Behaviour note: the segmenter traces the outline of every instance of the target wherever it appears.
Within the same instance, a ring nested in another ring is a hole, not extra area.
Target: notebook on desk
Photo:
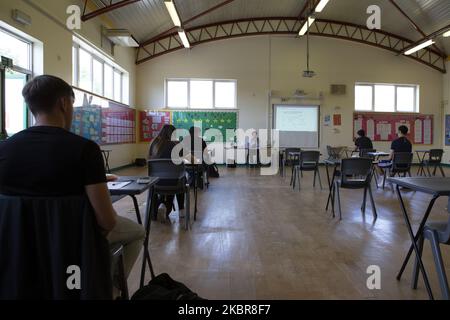
[[[131,181],[128,181],[124,182],[108,182],[108,189],[111,190],[118,190],[123,188],[131,183]]]

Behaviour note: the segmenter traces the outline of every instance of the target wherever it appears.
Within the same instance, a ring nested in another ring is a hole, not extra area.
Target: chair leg
[[[315,169],[314,172],[313,185],[314,189],[316,185],[316,178],[317,172]]]
[[[384,169],[383,172],[383,183],[382,188],[384,191],[385,187],[386,177],[387,173],[385,172],[388,170]]]
[[[416,255],[413,271],[412,282],[412,289],[417,289],[418,280],[419,276],[419,261]],[[418,246],[420,257],[422,257],[423,248],[424,240],[423,234],[419,237],[418,242]]]
[[[335,194],[336,190],[336,186],[337,185],[333,184],[332,189],[332,197],[331,201],[332,209],[332,217],[335,218],[335,203],[336,199]]]
[[[335,184],[336,186],[337,198],[339,213],[340,220],[342,220],[342,213],[341,206],[340,191],[339,184],[337,181]]]
[[[439,168],[441,173],[443,177],[446,177],[443,169],[441,165],[442,164],[439,164]]]
[[[323,190],[323,188],[321,180],[320,171],[319,167],[317,167],[317,172],[319,183],[321,190]]]
[[[118,263],[119,281],[120,282],[121,298],[123,300],[129,300],[129,294],[127,280],[125,274],[123,256],[123,254],[122,253],[119,257]]]
[[[433,174],[433,176],[436,176],[437,166],[436,164],[434,167]]]
[[[372,192],[370,184],[369,183],[368,188],[369,194],[371,202],[373,212],[374,220],[374,222],[377,218],[378,217],[376,208],[375,203]]]
[[[297,174],[297,170],[294,166],[292,176],[292,184],[293,190],[295,190],[296,182]]]
[[[292,169],[292,173],[290,182],[290,186],[292,186],[294,181],[294,166]]]
[[[448,300],[450,299],[450,292],[444,265],[439,244],[438,236],[435,230],[434,232],[429,232],[429,237],[431,242],[432,250],[434,258],[436,270],[437,271],[443,299]],[[427,237],[428,239],[428,234]]]
[[[302,169],[298,168],[296,169],[297,175],[297,177],[296,178],[298,182],[298,188],[300,192],[301,183],[300,180],[302,171],[300,170]]]
[[[188,230],[189,230],[190,226],[190,186],[188,185],[186,185],[185,204],[185,229]]]
[[[363,201],[361,206],[361,210],[364,215],[365,213],[366,206],[367,192],[367,187],[365,187],[364,190],[363,197]]]
[[[430,178],[432,176],[431,173],[429,169],[429,165],[427,163],[426,167],[428,175]]]

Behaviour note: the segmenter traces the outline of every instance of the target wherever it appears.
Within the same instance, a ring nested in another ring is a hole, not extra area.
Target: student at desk
[[[371,140],[368,136],[367,138],[365,131],[362,129],[357,132],[358,137],[355,141],[356,151],[359,151],[363,149],[373,149],[373,145]]]
[[[75,97],[71,86],[59,78],[47,75],[43,75],[31,80],[24,88],[22,93],[28,107],[37,121],[34,126],[16,134],[11,138],[0,144],[0,194],[13,196],[58,197],[76,196],[86,194],[93,208],[98,225],[104,231],[110,243],[119,243],[123,245],[125,273],[128,276],[142,248],[145,232],[140,225],[128,219],[118,216],[113,207],[107,185],[107,179],[103,159],[99,146],[94,142],[76,135],[70,132]]]
[[[148,159],[172,159],[172,152],[174,148],[178,142],[172,140],[172,135],[176,128],[172,125],[164,125],[164,126],[159,134],[153,141],[150,146]],[[165,215],[166,219],[169,219],[169,216],[173,209],[174,196],[169,195],[167,196],[158,198],[157,207],[163,211],[165,206]],[[179,207],[180,211],[184,209],[184,193],[177,195],[177,200]],[[166,181],[158,183],[160,184],[172,185],[171,181]]]
[[[406,135],[408,134],[408,127],[407,127],[403,125],[398,127],[398,138],[393,141],[392,140],[390,154],[389,158],[385,160],[381,160],[379,163],[379,167],[382,168],[389,168],[392,164],[392,160],[395,152],[396,153],[400,153],[398,152],[407,153],[411,153],[412,151],[412,146],[411,142],[407,139]]]

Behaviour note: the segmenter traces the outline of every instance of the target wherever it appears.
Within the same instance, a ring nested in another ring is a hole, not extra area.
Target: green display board
[[[204,135],[206,128],[217,129],[221,131],[225,143],[226,135],[226,130],[229,129],[236,130],[238,122],[238,114],[236,111],[226,112],[198,111],[176,111],[172,113],[172,124],[178,129],[184,129],[188,130],[197,122],[202,122],[202,132]],[[235,141],[232,137],[231,141]]]

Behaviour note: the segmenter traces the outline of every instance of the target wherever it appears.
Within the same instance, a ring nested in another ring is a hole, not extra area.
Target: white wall
[[[450,75],[449,71],[447,72],[447,73],[443,75],[443,103],[442,103],[444,111],[443,122],[443,141],[445,153],[444,154],[444,162],[449,164],[450,160],[450,146],[445,146],[445,114],[446,114],[450,115]],[[446,68],[450,71],[450,59],[449,59],[446,64]]]
[[[67,19],[66,8],[72,4],[78,4],[82,9],[84,1],[76,0],[34,0],[30,1],[18,0],[1,0],[0,13],[0,20],[36,39],[43,43],[43,73],[55,75],[60,77],[71,84],[72,79],[72,33],[64,27]],[[130,74],[130,105],[135,106],[136,71],[135,58],[135,49],[116,47],[115,52],[114,61]],[[99,48],[101,47],[101,24],[111,27],[111,23],[104,18],[98,18],[82,24],[82,29],[77,31],[80,35]],[[112,168],[129,164],[135,159],[136,147],[133,143],[126,145],[122,145],[106,146],[105,148],[113,150],[110,162]],[[13,9],[19,9],[32,17],[32,26],[23,26],[12,20],[11,15]],[[42,72],[37,71],[38,74]]]
[[[269,104],[268,91],[273,90],[290,97],[297,88],[316,95],[323,91],[324,98],[321,104],[321,115],[338,113],[342,114],[342,127],[322,127],[321,136],[321,148],[324,153],[327,144],[349,146],[353,144],[352,140],[354,103],[354,83],[360,81],[411,84],[420,84],[420,112],[435,115],[434,130],[434,146],[442,147],[442,129],[441,102],[443,94],[442,74],[437,71],[415,61],[378,48],[337,39],[314,37],[310,39],[311,51],[311,69],[317,72],[316,78],[308,79],[302,77],[302,71],[306,69],[306,39],[282,36],[260,36],[234,39],[203,44],[190,50],[178,51],[155,59],[137,66],[137,103],[140,108],[147,109],[160,108],[164,106],[164,79],[171,77],[229,78],[238,80],[238,103],[240,128],[269,128],[271,104],[280,102],[274,99]],[[333,96],[329,94],[330,84],[346,84],[348,93],[343,96]],[[381,150],[389,150],[389,143],[375,143],[375,147]],[[140,145],[139,154],[145,154],[147,145]],[[290,103],[303,103],[300,101],[290,101]]]

